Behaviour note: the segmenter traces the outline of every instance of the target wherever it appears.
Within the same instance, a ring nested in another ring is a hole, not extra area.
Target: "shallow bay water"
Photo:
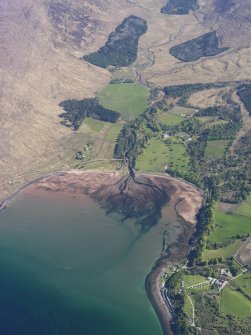
[[[118,335],[161,335],[162,331],[158,320],[146,296],[144,285],[145,279],[155,261],[160,255],[162,244],[163,224],[159,223],[147,233],[139,237],[139,228],[132,219],[123,221],[118,214],[108,214],[95,201],[85,197],[75,199],[71,196],[65,197],[52,196],[48,191],[43,194],[31,195],[25,194],[18,196],[0,216],[0,334],[9,335],[41,335],[50,334],[80,335]],[[170,226],[170,237],[176,233],[179,226],[178,222]]]

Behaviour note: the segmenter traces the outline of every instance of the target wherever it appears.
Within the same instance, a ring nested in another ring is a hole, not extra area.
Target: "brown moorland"
[[[73,147],[76,140],[71,130],[61,125],[58,115],[63,112],[58,103],[68,99],[82,99],[86,97],[92,97],[108,83],[111,78],[110,72],[80,60],[82,56],[99,49],[105,42],[108,36],[123,19],[131,14],[138,15],[148,21],[148,31],[140,38],[138,59],[133,66],[117,71],[114,75],[118,77],[132,76],[139,79],[139,73],[142,81],[162,86],[187,83],[238,80],[250,80],[251,75],[250,56],[250,32],[248,21],[250,6],[247,1],[199,0],[200,9],[196,12],[188,15],[177,16],[161,14],[160,9],[166,1],[147,0],[141,1],[113,0],[103,1],[99,0],[77,1],[37,0],[35,6],[31,0],[13,1],[2,0],[0,14],[0,36],[1,40],[0,61],[0,113],[1,117],[0,166],[0,198],[4,198],[24,183],[49,172],[69,168],[66,155],[74,155]],[[189,63],[180,62],[169,54],[169,49],[173,46],[201,35],[209,31],[209,24],[213,24],[222,45],[231,47],[228,51],[213,57],[205,58]],[[236,46],[231,39],[232,34],[227,33],[230,26],[236,31],[240,28],[242,32],[241,40],[235,37]]]

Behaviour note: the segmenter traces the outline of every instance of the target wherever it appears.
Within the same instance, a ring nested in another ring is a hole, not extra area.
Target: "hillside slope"
[[[53,168],[65,168],[62,156],[65,149],[61,143],[74,140],[72,132],[60,124],[59,115],[64,111],[58,106],[62,101],[73,99],[79,100],[92,97],[106,85],[112,77],[110,72],[81,60],[82,57],[98,50],[106,43],[109,35],[127,16],[134,15],[147,21],[148,31],[139,39],[139,50],[136,62],[127,68],[118,70],[117,74],[118,78],[133,77],[148,85],[166,86],[170,85],[197,82],[207,82],[237,80],[249,80],[251,76],[251,68],[249,60],[251,56],[249,19],[251,10],[248,0],[221,0],[199,1],[199,9],[186,15],[176,15],[162,14],[160,11],[165,2],[161,0],[133,0],[109,0],[105,1],[97,0],[80,1],[74,0],[37,0],[35,6],[32,0],[12,1],[2,0],[0,6],[0,37],[1,41],[0,56],[0,114],[2,126],[0,132],[0,178],[2,197],[18,186],[11,184],[10,178],[26,173],[30,174],[36,171],[49,171]],[[221,42],[219,47],[231,47],[226,53],[208,57],[186,64],[175,59],[169,52],[170,48],[208,33],[213,26]]]
[[[217,32],[217,34],[220,39],[223,46],[235,48],[241,48],[250,47],[251,45],[250,34],[251,36],[251,21],[250,17],[251,11],[251,4],[249,0],[200,0],[200,9],[198,12],[198,18],[202,24],[211,29],[212,26]]]
[[[0,151],[1,155],[0,166],[0,180],[39,169],[41,165],[46,166],[51,160],[60,156],[60,149],[59,144],[62,140],[71,136],[71,131],[61,125],[58,115],[62,113],[59,103],[70,98],[81,99],[88,97],[93,97],[96,91],[101,89],[110,79],[109,72],[99,68],[95,68],[79,59],[85,53],[101,46],[104,41],[117,24],[126,16],[135,12],[134,6],[129,4],[125,1],[97,1],[37,1],[35,6],[32,0],[14,1],[2,0],[1,4],[0,17],[0,37],[1,41],[0,56],[0,115],[1,119],[0,142]]]

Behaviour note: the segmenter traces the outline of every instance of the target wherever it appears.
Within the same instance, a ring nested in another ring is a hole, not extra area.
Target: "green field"
[[[170,113],[166,112],[168,113],[162,113],[162,114],[158,116],[158,121],[163,124],[167,126],[172,126],[176,125],[180,123],[185,119],[179,115]]]
[[[120,113],[122,118],[125,120],[132,120],[144,112],[148,107],[149,91],[143,86],[131,83],[123,83],[119,84],[110,84],[103,89],[98,95],[98,99],[100,104],[104,107]]]
[[[94,135],[100,132],[104,127],[106,123],[106,122],[89,118],[86,118],[79,128],[79,132],[89,135]]]
[[[168,158],[167,162],[168,164],[168,168],[169,168],[176,171],[182,172],[184,173],[188,171],[189,159],[189,158],[186,152],[186,146],[181,142],[179,142],[175,140],[172,141],[171,141],[167,144],[168,152]]]
[[[104,140],[108,141],[112,141],[115,142],[118,136],[121,129],[122,129],[123,125],[118,123],[114,124],[106,122],[93,119],[87,118],[84,122],[79,129],[82,132],[89,135],[94,137],[98,135],[102,130],[104,134]]]
[[[189,299],[187,294],[185,295],[184,310],[186,314],[187,314],[189,318],[192,318],[193,316],[193,312],[192,305]],[[190,298],[192,299],[191,296]]]
[[[250,194],[245,202],[237,209],[236,213],[238,213],[238,214],[246,216],[251,218],[251,194]]]
[[[210,283],[205,283],[207,284],[202,284],[204,285],[200,286],[193,288],[189,289],[189,293],[191,293],[191,295],[198,294],[198,293],[207,291],[211,289],[211,287]]]
[[[196,109],[190,108],[176,106],[167,112],[164,112],[159,115],[158,117],[158,121],[163,124],[167,126],[173,126],[178,124],[182,122],[186,117],[194,114]]]
[[[247,273],[243,274],[243,275],[239,277],[235,280],[237,284],[241,286],[244,291],[248,294],[251,295],[251,273]]]
[[[230,238],[239,234],[251,233],[251,219],[248,217],[243,216],[238,214],[232,214],[226,213],[220,210],[217,210],[216,215],[216,228],[210,235],[208,240],[213,243],[216,242],[216,243],[223,242],[225,239]]]
[[[227,258],[233,256],[241,246],[241,240],[236,240],[235,242],[225,247],[211,250],[212,249],[205,249],[205,251],[203,253],[203,260],[207,261],[208,260],[210,259],[222,257]]]
[[[229,142],[228,140],[214,140],[212,141],[208,141],[205,153],[206,158],[207,157],[212,157],[223,156],[227,147],[227,146]]]
[[[206,278],[202,276],[198,275],[185,275],[184,278],[184,287],[186,288],[190,286],[198,284],[206,281]]]
[[[123,126],[122,124],[112,124],[111,128],[110,126],[106,134],[105,138],[108,142],[109,141],[115,142]]]
[[[146,149],[144,149],[144,153],[140,155],[136,163],[136,169],[142,170],[145,171],[153,171],[151,172],[158,171],[164,171],[164,168],[167,163],[168,158],[167,157],[167,145],[162,141],[158,138],[152,138],[149,142],[149,143]]]
[[[89,129],[89,132],[93,132],[96,133],[100,132],[107,123],[107,122],[102,121],[89,118],[87,118],[82,124],[79,129],[81,131],[88,133],[88,131]]]
[[[136,169],[146,171],[163,171],[166,165],[174,170],[177,170],[185,172],[187,170],[187,166],[189,162],[189,159],[186,153],[186,149],[184,144],[175,142],[168,144],[164,143],[160,138],[153,138],[149,140],[149,145],[144,149],[144,153],[140,155],[137,161],[136,165]]]
[[[182,116],[191,116],[197,111],[193,108],[186,107],[180,106],[176,106],[174,107],[169,111],[173,114],[174,114]]]
[[[221,305],[221,311],[222,313],[231,315],[242,318],[250,318],[251,316],[251,301],[237,291],[233,290],[230,288],[226,286],[223,290],[222,294]]]

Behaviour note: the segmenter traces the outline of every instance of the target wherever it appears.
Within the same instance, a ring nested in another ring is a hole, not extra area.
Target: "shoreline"
[[[146,278],[145,283],[145,287],[149,301],[150,301],[160,322],[163,333],[163,335],[175,335],[172,329],[172,323],[173,317],[169,309],[163,299],[161,292],[160,281],[166,269],[171,266],[175,263],[186,259],[190,249],[189,243],[184,243],[184,238],[187,242],[193,236],[195,227],[190,224],[185,222],[184,231],[186,238],[180,236],[179,241],[182,245],[182,247],[177,254],[177,252],[173,254],[165,256],[160,257],[155,263],[152,269]]]
[[[171,262],[166,258],[161,258],[156,261],[151,271],[147,276],[145,280],[145,289],[149,300],[159,320],[162,329],[163,335],[174,335],[171,329],[172,316],[161,295],[159,284],[162,275],[165,267]]]
[[[47,177],[52,177],[56,176],[61,173],[63,173],[66,171],[56,171],[58,172],[53,172],[47,175],[36,178],[26,183],[20,187],[15,191],[9,195],[0,202],[0,214],[8,207],[9,203],[15,199],[22,191],[36,183],[42,180]]]
[[[192,216],[185,217],[186,212],[193,210],[194,219],[203,202],[203,192],[196,187],[181,180],[160,174],[149,174],[143,173],[136,176],[150,179],[150,181],[158,185],[165,186],[170,194],[170,198],[167,203],[173,202],[174,209],[177,215],[183,223],[183,233],[180,235],[178,243],[181,248],[179,247],[177,251],[169,255],[160,256],[154,264],[150,272],[145,279],[145,287],[148,298],[158,318],[164,335],[174,335],[171,329],[172,316],[162,297],[160,287],[160,279],[165,269],[175,262],[185,259],[188,254],[190,248],[189,244],[189,240],[195,232],[196,224],[195,220],[191,220]],[[110,187],[110,183],[106,182],[112,178],[112,181],[116,183],[123,178],[119,172],[96,170],[78,171],[80,170],[71,170],[69,171],[58,171],[35,179],[27,183],[14,192],[0,203],[0,213],[5,210],[8,206],[22,191],[26,190],[35,191],[39,189],[54,192],[68,193],[76,196],[82,194],[89,196],[94,189],[87,190],[86,185],[81,185],[81,178],[96,176],[97,183],[93,189],[97,188],[98,181],[101,185],[101,198],[102,198],[104,190]],[[177,206],[185,200],[186,192],[188,197],[197,195],[201,197],[200,204],[189,209],[189,201],[185,206],[178,211]],[[76,180],[78,183],[74,186],[71,179]],[[58,182],[52,183],[57,180],[62,181],[63,186]],[[76,185],[80,188],[75,190]],[[95,200],[99,201],[98,196]],[[69,183],[67,186],[67,180]]]

